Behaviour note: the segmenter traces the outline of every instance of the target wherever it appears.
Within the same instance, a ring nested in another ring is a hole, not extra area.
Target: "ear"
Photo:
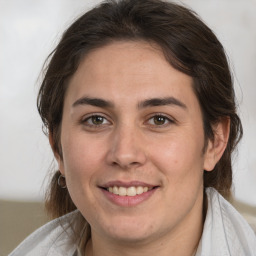
[[[59,171],[60,171],[63,176],[64,174],[64,167],[62,158],[59,153],[59,151],[58,153],[54,145],[54,141],[52,133],[49,133],[49,142],[51,146],[54,156],[58,164]]]
[[[205,152],[204,159],[204,170],[207,171],[211,171],[213,170],[215,166],[221,158],[226,148],[228,142],[230,130],[230,121],[229,117],[224,117],[226,118],[223,118],[216,124],[212,127],[213,129],[214,134],[214,138],[215,139],[211,140],[209,138],[207,148]]]

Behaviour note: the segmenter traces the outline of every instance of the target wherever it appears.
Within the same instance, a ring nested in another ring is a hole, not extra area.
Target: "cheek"
[[[92,176],[95,171],[101,162],[102,155],[104,150],[98,150],[102,147],[96,143],[89,140],[78,134],[73,134],[66,136],[63,140],[62,146],[63,150],[63,159],[65,174],[72,179],[78,178],[79,180],[83,176]]]
[[[162,143],[158,143],[154,146],[150,148],[154,149],[151,153],[152,158],[156,165],[164,172],[173,180],[175,177],[175,180],[182,178],[185,176],[189,175],[193,176],[196,172],[201,174],[201,171],[203,167],[203,158],[202,154],[203,142],[201,138],[196,139],[197,137],[190,134],[187,136],[184,134],[180,136],[172,136],[172,138],[162,141]]]
[[[99,147],[96,143],[91,143],[86,140],[81,136],[77,136],[73,133],[74,134],[65,137],[62,142],[63,152],[63,166],[66,178],[68,190],[72,199],[75,204],[80,210],[84,210],[85,205],[87,205],[90,201],[92,209],[94,206],[94,197],[91,191],[95,183],[95,178],[100,168],[100,162],[101,164]]]

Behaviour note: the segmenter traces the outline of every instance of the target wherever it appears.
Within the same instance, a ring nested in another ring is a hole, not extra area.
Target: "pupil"
[[[154,120],[155,124],[160,125],[164,124],[165,122],[165,117],[157,116],[158,117],[154,117]]]
[[[92,121],[94,124],[98,125],[103,123],[103,118],[99,116],[93,116]]]

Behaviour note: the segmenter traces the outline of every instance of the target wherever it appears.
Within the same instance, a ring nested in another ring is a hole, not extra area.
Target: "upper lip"
[[[107,188],[116,186],[119,187],[124,187],[126,188],[134,186],[137,187],[139,186],[151,188],[158,186],[159,185],[155,185],[139,181],[132,181],[126,182],[118,180],[114,181],[110,181],[106,183],[99,187]]]

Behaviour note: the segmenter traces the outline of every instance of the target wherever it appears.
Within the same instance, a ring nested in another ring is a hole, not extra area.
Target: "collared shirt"
[[[207,188],[206,191],[208,202],[208,207],[203,232],[196,254],[196,256],[256,256],[256,237],[254,232],[249,225],[239,213],[234,209],[232,205],[228,202],[213,188]],[[79,213],[78,210],[75,211],[48,223],[33,233],[20,244],[9,256],[74,256],[78,255],[76,246],[72,241],[72,231],[69,224]]]

